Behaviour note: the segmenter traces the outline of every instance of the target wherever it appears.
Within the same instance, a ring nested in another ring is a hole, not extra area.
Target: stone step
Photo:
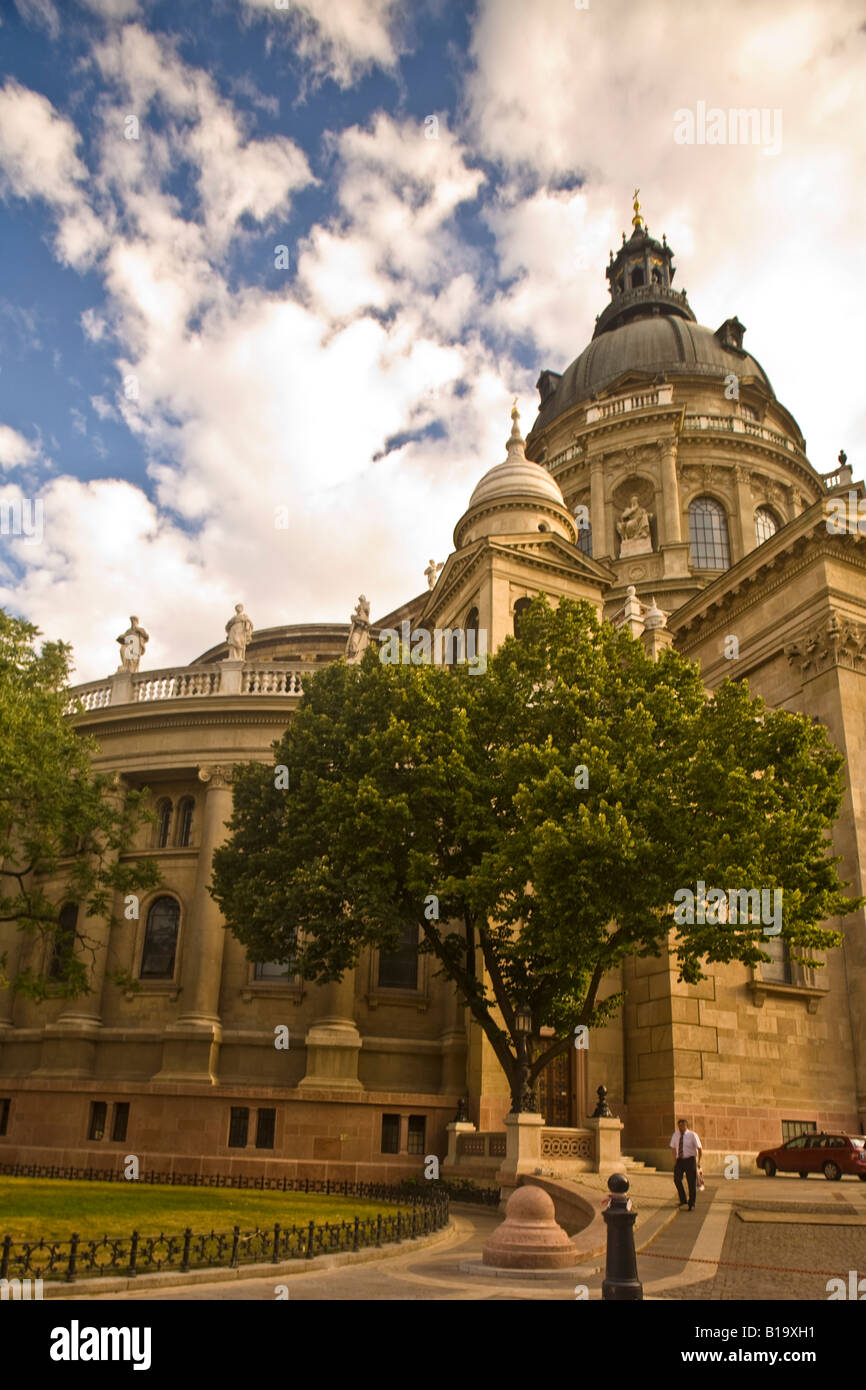
[[[643,1160],[638,1160],[629,1155],[623,1154],[621,1156],[626,1165],[626,1170],[639,1172],[645,1174],[654,1175],[659,1173],[658,1169],[647,1164]]]

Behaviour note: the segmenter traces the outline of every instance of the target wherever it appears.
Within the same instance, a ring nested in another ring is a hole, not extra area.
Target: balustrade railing
[[[237,686],[227,690],[220,663],[195,667],[167,668],[118,676],[69,688],[67,712],[73,712],[79,705],[83,711],[88,712],[120,703],[146,703],[185,698],[198,698],[237,693]],[[301,696],[303,677],[318,668],[317,663],[260,663],[243,666],[240,677],[240,694]]]
[[[685,414],[683,428],[684,432],[716,430],[717,431],[743,434],[769,442],[790,452],[797,452],[794,442],[780,432],[739,415]]]

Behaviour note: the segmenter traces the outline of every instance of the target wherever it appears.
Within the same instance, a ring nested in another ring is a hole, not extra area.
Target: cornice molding
[[[737,583],[706,602],[684,621],[680,620],[675,629],[682,637],[698,624],[703,625],[715,608],[729,615],[741,612],[756,600],[751,599],[738,605],[733,604],[734,596],[744,589],[760,584],[762,594],[773,590],[821,557],[842,558],[847,565],[866,571],[866,545],[859,544],[860,538],[852,533],[837,537],[821,534],[817,527],[790,538],[779,550],[772,549],[775,536],[744,558],[759,557],[755,568],[738,579]],[[767,577],[768,572],[781,566],[785,573],[768,582]],[[671,616],[671,626],[676,625],[677,613]],[[840,556],[840,546],[844,546],[848,553]],[[690,598],[689,605],[696,601]],[[712,587],[719,581],[714,579]]]

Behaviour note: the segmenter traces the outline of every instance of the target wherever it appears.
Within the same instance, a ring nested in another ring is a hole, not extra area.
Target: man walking
[[[688,1120],[680,1118],[677,1123],[677,1129],[671,1138],[670,1145],[675,1154],[674,1180],[679,1198],[680,1207],[686,1206],[689,1211],[695,1209],[697,1169],[702,1153],[702,1147],[698,1134],[688,1127]],[[689,1196],[687,1205],[682,1181],[684,1173],[687,1181]]]

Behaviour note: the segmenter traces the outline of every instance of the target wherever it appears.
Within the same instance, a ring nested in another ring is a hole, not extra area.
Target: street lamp
[[[528,1057],[528,1041],[533,1031],[532,1010],[525,1004],[520,1004],[515,1011],[515,1027],[517,1035],[517,1056],[520,1072],[520,1083],[516,1112],[533,1113],[537,1112],[537,1103],[535,1094],[530,1085],[530,1065]]]

